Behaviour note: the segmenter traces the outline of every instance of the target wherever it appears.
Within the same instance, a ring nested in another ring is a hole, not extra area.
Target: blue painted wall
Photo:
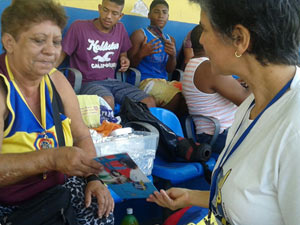
[[[3,11],[9,4],[10,6],[11,0],[0,0],[0,14],[1,16]],[[0,43],[0,53],[4,52],[3,51],[2,46],[2,40]],[[0,31],[1,29],[1,22],[0,24]]]

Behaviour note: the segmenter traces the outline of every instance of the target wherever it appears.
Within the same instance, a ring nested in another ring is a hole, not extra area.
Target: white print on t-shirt
[[[111,61],[111,57],[110,59],[109,56],[114,54],[114,52],[107,52],[103,55],[105,56],[101,56],[99,55],[94,57],[93,59],[98,61],[99,62],[107,62]]]
[[[90,45],[87,49],[88,51],[92,51],[91,50],[95,53],[99,53],[97,52],[102,51],[115,50],[119,49],[119,43],[114,43],[113,41],[110,45],[108,42],[109,41],[102,41],[101,45],[97,44],[99,43],[99,40],[94,40],[88,39],[88,41],[90,44]]]
[[[110,68],[116,68],[117,64],[118,63],[109,63],[99,64],[101,63],[96,64],[92,63],[91,66],[91,68],[95,69]]]
[[[93,57],[93,60],[98,61],[96,62],[91,64],[91,68],[96,69],[96,68],[100,69],[103,68],[111,68],[115,69],[117,65],[118,64],[114,62],[112,63],[108,63],[111,62],[111,57],[116,53],[112,51],[114,50],[118,50],[119,48],[119,43],[115,43],[115,42],[110,43],[107,41],[102,41],[101,45],[99,45],[99,40],[94,40],[88,39],[89,44],[90,44],[88,48],[87,49],[88,51],[92,51],[97,54],[100,50],[100,52],[107,51],[103,56],[99,55]]]

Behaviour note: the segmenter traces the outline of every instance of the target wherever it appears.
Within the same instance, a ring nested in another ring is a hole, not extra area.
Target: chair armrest
[[[126,80],[126,72],[123,72],[117,71],[115,75],[117,80],[122,81],[120,82],[125,82]]]
[[[119,72],[121,71],[116,72],[116,79],[123,82],[126,82],[127,78],[127,75],[128,77],[130,71],[134,72],[135,76],[135,81],[134,85],[138,87],[141,81],[141,73],[138,69],[131,67],[130,66],[126,72]]]
[[[71,71],[73,74],[75,79],[74,83],[74,87],[73,87],[76,94],[79,94],[81,89],[82,83],[82,73],[78,70],[74,68],[66,67],[62,68],[59,69],[59,70],[64,73],[64,71]]]
[[[202,115],[197,115],[208,120],[212,122],[213,122],[213,123],[215,127],[215,129],[213,137],[210,143],[211,147],[214,144],[219,134],[220,130],[220,124],[219,120],[213,117],[206,116]]]
[[[219,134],[220,130],[220,124],[219,120],[213,117],[206,116],[202,115],[198,115],[196,116],[201,117],[207,120],[208,120],[213,123],[215,128],[213,136],[210,143],[211,147],[214,144]],[[185,122],[186,134],[188,138],[193,138],[195,141],[196,139],[196,135],[195,128],[191,114],[190,116],[189,114],[185,120]]]
[[[133,71],[135,74],[135,86],[139,87],[138,86],[140,85],[141,79],[141,73],[138,69],[131,67],[129,67],[129,70]]]
[[[194,140],[196,143],[197,139],[196,136],[195,127],[192,116],[190,115],[189,115],[185,118],[184,122],[184,126],[186,135],[186,137],[190,139],[190,138]]]

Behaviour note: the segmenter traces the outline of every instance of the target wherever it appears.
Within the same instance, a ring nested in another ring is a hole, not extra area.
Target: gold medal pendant
[[[40,149],[46,149],[53,148],[57,147],[57,142],[54,133],[47,131],[45,131],[37,135],[35,143],[35,146],[37,150]]]
[[[40,145],[42,149],[47,149],[52,148],[52,140],[48,138],[47,133],[45,133],[43,138],[41,140]]]

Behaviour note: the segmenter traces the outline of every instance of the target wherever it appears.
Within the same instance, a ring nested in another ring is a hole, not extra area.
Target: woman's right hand
[[[160,206],[168,208],[172,210],[176,210],[180,208],[183,208],[190,205],[189,196],[189,192],[192,190],[181,188],[171,188],[166,191],[164,190],[160,190],[160,192],[157,192],[157,191],[150,195],[147,199],[148,202],[154,202]]]
[[[51,150],[53,151],[51,159],[51,170],[54,170],[59,171],[70,176],[79,176],[84,177],[90,174],[97,174],[103,170],[103,166],[99,162],[95,161],[92,157],[83,150],[81,148],[75,147],[61,147],[61,148]]]

